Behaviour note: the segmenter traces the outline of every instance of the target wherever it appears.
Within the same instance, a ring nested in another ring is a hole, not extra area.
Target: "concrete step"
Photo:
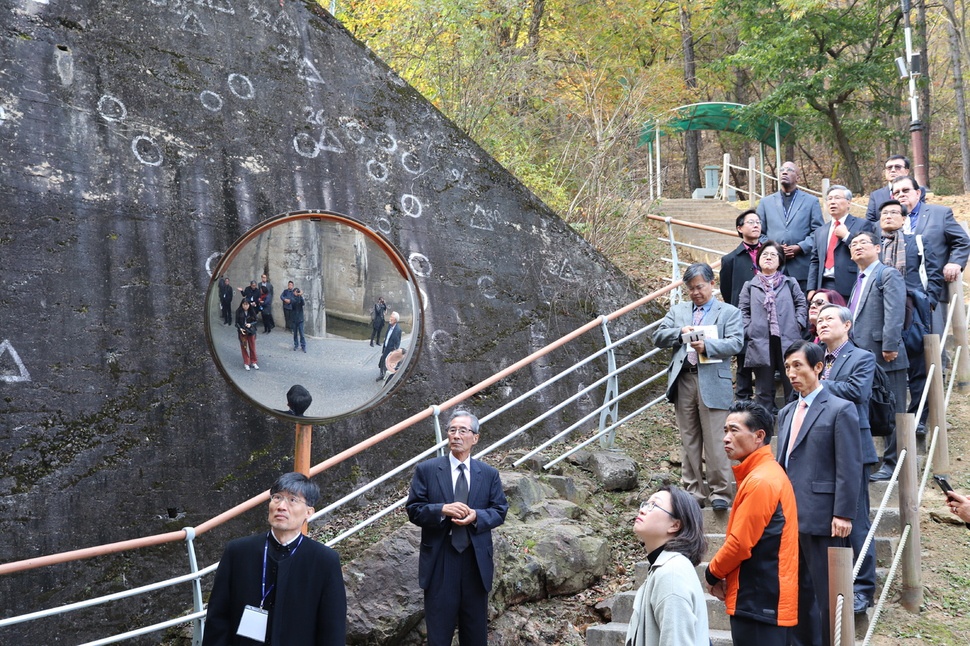
[[[707,604],[709,626],[713,629],[719,629],[730,630],[730,625],[724,602],[710,595],[705,595],[705,600]],[[618,594],[614,599],[611,618],[613,622],[626,623],[631,619],[636,591],[629,591]]]

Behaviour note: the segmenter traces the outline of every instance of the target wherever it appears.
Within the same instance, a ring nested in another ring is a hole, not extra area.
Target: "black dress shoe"
[[[893,470],[886,467],[881,467],[880,469],[870,475],[869,478],[870,482],[875,482],[886,481],[890,480],[892,476]]]
[[[375,381],[379,382],[382,381],[383,381],[384,377],[385,376],[381,375]]]
[[[854,593],[853,609],[855,614],[861,614],[866,612],[868,608],[873,605],[872,600],[868,598],[865,594],[858,592]]]
[[[712,502],[712,509],[715,511],[727,511],[730,506],[728,502],[722,499],[714,499]]]
[[[916,433],[917,437],[925,437],[927,433],[927,430],[924,423],[923,425],[922,423],[917,426]]]

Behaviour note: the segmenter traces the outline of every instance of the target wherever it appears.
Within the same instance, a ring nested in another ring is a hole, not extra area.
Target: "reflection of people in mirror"
[[[248,301],[252,305],[257,305],[259,301],[260,291],[255,280],[252,280],[247,288],[238,288],[238,290],[242,295],[243,299]]]
[[[293,280],[287,283],[287,288],[281,294],[280,298],[283,303],[283,307],[285,323],[285,328],[288,332],[292,330],[292,325],[291,321],[293,308],[292,301],[294,286]]]
[[[263,274],[259,285],[260,293],[260,300],[264,333],[270,333],[275,326],[275,322],[273,318],[272,310],[274,290],[271,282],[269,282],[267,274]]]
[[[312,402],[312,397],[306,388],[298,384],[293,386],[286,392],[286,398],[288,410],[282,412],[292,415],[302,417]]]
[[[304,334],[304,309],[305,301],[301,289],[295,288],[289,300],[292,308],[291,319],[290,323],[293,333],[293,350],[296,351],[298,347],[302,348],[302,352],[306,353],[306,342]]]
[[[386,361],[389,354],[400,347],[401,335],[401,329],[398,323],[400,315],[396,312],[391,312],[389,319],[389,327],[385,337],[382,354],[379,363],[380,376],[375,381],[380,381],[384,380],[386,372]]]
[[[219,286],[219,293],[222,316],[224,325],[233,325],[233,315],[231,306],[234,294],[233,289],[230,284],[228,277],[223,277]]]
[[[374,346],[375,342],[380,344],[380,334],[385,322],[384,316],[387,309],[387,306],[383,297],[379,297],[373,308],[372,317],[372,334],[370,340],[370,347]]]
[[[256,370],[260,370],[257,364],[256,347],[256,338],[257,334],[255,309],[248,300],[243,300],[236,312],[236,316],[235,321],[242,354],[245,370],[250,370],[250,366]]]
[[[386,380],[389,381],[394,374],[400,369],[404,357],[407,351],[401,347],[389,353],[385,361],[385,366],[387,371]]]
[[[253,536],[233,540],[227,545],[217,570],[207,610],[203,646],[262,643],[282,646],[341,645],[346,644],[346,592],[338,553],[302,533],[303,526],[313,513],[320,496],[319,487],[302,474],[290,473],[280,476],[271,488],[268,515],[269,529]]]

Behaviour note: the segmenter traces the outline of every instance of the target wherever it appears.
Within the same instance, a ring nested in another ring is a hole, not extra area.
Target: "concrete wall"
[[[314,463],[437,401],[441,401],[595,316],[635,297],[626,279],[469,139],[312,2],[201,0],[0,0],[0,343],[0,457],[0,560],[7,561],[192,526],[260,491],[292,463],[292,427],[253,411],[222,379],[209,358],[201,321],[210,268],[235,238],[264,218],[295,209],[323,209],[346,213],[385,233],[410,260],[427,296],[427,331],[417,372],[393,400],[368,413],[314,431]],[[18,613],[153,580],[184,569],[183,545],[0,578],[6,612]],[[130,626],[153,611],[137,603],[90,612],[55,629],[48,623],[0,630],[0,643],[71,643]],[[431,441],[430,424],[319,479],[330,498]],[[203,537],[198,544],[203,565],[217,558],[226,539],[264,526],[263,511]],[[486,413],[523,388],[515,376],[487,397]],[[568,357],[566,352],[530,371],[532,377],[550,376]],[[574,392],[582,374],[559,385],[562,392]],[[286,278],[273,277],[279,292]],[[183,586],[177,604],[189,598]]]

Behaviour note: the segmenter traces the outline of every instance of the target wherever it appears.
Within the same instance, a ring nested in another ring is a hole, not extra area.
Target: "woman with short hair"
[[[644,582],[636,593],[625,642],[626,646],[709,646],[709,633],[706,601],[695,568],[703,559],[706,549],[706,543],[700,506],[690,494],[674,486],[664,486],[641,505],[634,526],[634,531],[647,550],[650,569]]]

